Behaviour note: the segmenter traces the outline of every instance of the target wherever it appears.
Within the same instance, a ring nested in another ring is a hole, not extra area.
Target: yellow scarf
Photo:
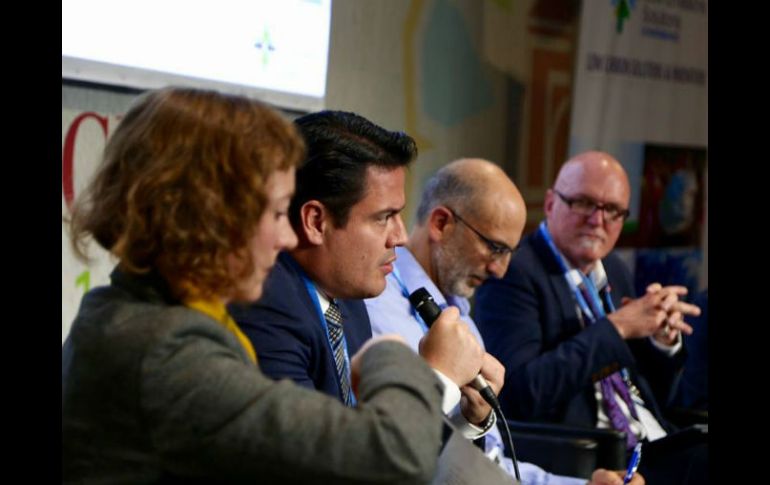
[[[245,349],[253,362],[256,363],[256,353],[249,339],[243,333],[228,313],[223,303],[216,300],[210,300],[194,299],[185,301],[185,305],[202,313],[209,316],[224,326],[229,331],[235,335],[238,340]]]

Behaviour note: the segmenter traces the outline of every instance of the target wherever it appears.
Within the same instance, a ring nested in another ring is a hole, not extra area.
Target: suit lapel
[[[558,264],[554,259],[546,242],[542,237],[539,232],[535,232],[533,236],[533,245],[536,255],[541,260],[546,271],[549,284],[558,301],[558,305],[562,320],[566,323],[564,330],[567,334],[572,335],[582,330],[583,326],[581,323],[582,317],[579,312],[573,295]]]

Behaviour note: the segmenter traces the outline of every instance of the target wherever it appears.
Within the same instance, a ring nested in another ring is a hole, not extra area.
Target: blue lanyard
[[[560,266],[580,308],[588,320],[592,324],[606,315],[598,290],[591,279],[577,269],[569,269],[562,255],[553,242],[544,221],[539,226],[538,230],[546,242],[552,254]],[[605,303],[610,312],[615,312],[615,307],[610,296],[611,288],[608,282],[603,293]],[[620,371],[620,375],[629,389],[635,389],[630,379],[630,374],[627,368],[623,367]],[[633,416],[637,417],[633,404],[633,399],[629,401],[623,398]],[[589,308],[588,300],[592,301],[595,312]],[[630,393],[634,396],[638,391]]]
[[[400,275],[400,273],[396,265],[394,263],[392,274],[396,280],[399,286],[404,297],[409,301],[409,297],[410,295],[408,290]],[[415,319],[420,326],[424,333],[428,333],[428,328],[424,321],[421,317],[417,312],[415,308],[410,305],[412,314]]]
[[[607,285],[604,292],[600,294],[599,290],[595,286],[592,279],[587,277],[581,272],[580,273],[597,309],[600,309],[600,317],[604,317],[606,314],[599,295],[604,295],[604,302],[611,312],[615,311],[614,305],[610,297],[610,291],[611,291],[609,283]]]
[[[331,345],[331,342],[329,334],[328,324],[321,307],[316,288],[314,284],[298,266],[297,269],[300,275],[317,312],[323,329],[326,335],[326,341],[329,347],[331,355],[334,356],[334,351]],[[350,361],[346,339],[343,332],[342,342],[345,360],[345,371],[348,376],[348,381],[352,383],[350,372]],[[352,406],[356,406],[356,398],[351,388],[350,397]],[[342,389],[342,386],[339,375],[337,377],[339,388]]]
[[[583,313],[589,322],[593,323],[606,315],[599,293],[591,279],[577,269],[570,270],[554,243],[546,226],[544,220],[537,229],[546,242],[552,254],[563,272],[569,286],[573,293],[575,300]],[[604,301],[611,312],[616,311],[610,296],[610,286],[608,284],[604,293]]]

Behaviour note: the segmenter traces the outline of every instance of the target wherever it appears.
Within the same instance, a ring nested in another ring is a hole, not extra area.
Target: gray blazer
[[[372,347],[363,358],[358,408],[345,408],[337,399],[296,386],[286,379],[278,382],[266,378],[250,361],[236,338],[217,322],[175,302],[158,276],[130,276],[115,270],[110,286],[93,289],[85,296],[62,352],[62,481],[77,483],[152,483],[174,481],[249,481],[263,483],[428,483],[434,472],[441,441],[441,385],[429,367],[408,347],[389,341]]]

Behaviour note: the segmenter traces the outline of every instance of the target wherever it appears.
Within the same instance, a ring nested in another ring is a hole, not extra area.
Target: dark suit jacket
[[[709,345],[708,338],[708,291],[704,290],[695,297],[693,303],[702,309],[699,317],[689,317],[688,321],[694,329],[693,334],[689,336],[684,336],[684,346],[687,352],[686,362],[684,368],[675,398],[672,404],[680,407],[704,410],[708,410],[708,384],[709,368],[708,349]]]
[[[512,419],[528,419],[594,427],[597,421],[597,402],[595,398],[593,382],[623,367],[630,369],[632,380],[639,389],[647,407],[665,427],[671,428],[662,418],[658,403],[666,404],[677,371],[683,360],[681,353],[668,358],[646,339],[623,340],[606,317],[582,329],[571,290],[538,231],[525,238],[502,279],[487,281],[478,291],[475,304],[475,320],[490,353],[500,360],[506,369],[505,383],[500,398],[505,414]],[[634,295],[630,274],[617,256],[609,255],[603,262],[611,288],[612,301],[619,309],[622,296]]]
[[[263,295],[258,302],[248,306],[231,305],[229,310],[235,321],[252,342],[258,357],[260,369],[267,375],[275,379],[289,378],[306,387],[320,390],[341,400],[341,393],[334,358],[319,314],[304,284],[297,264],[288,253],[281,253],[273,269],[264,284]],[[339,299],[338,303],[342,314],[344,333],[351,357],[372,334],[369,318],[362,300],[349,300]]]
[[[235,336],[210,317],[181,305],[170,297],[159,278],[129,276],[115,271],[111,286],[92,289],[84,298],[62,353],[62,471],[64,483],[158,483],[176,476],[183,484],[197,479],[207,483],[237,482],[260,483],[409,483],[429,481],[435,469],[442,428],[442,387],[431,369],[409,347],[390,341],[373,346],[362,358],[358,408],[345,407],[337,399],[297,386],[289,381],[276,382],[264,376],[251,361]]]

